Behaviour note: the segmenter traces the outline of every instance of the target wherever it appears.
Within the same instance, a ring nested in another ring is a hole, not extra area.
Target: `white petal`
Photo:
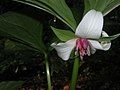
[[[97,49],[103,50],[107,50],[111,47],[111,43],[109,42],[100,42],[93,40],[89,40],[89,41],[94,48]],[[102,37],[108,37],[108,34],[106,32],[102,31]]]
[[[102,37],[108,37],[109,35],[104,31],[102,31]]]
[[[88,40],[95,49],[98,49],[103,50],[103,48],[101,44],[97,41],[93,40]]]
[[[111,46],[111,42],[107,43],[109,42],[101,42],[101,44],[104,49],[104,50],[108,50]],[[102,31],[102,37],[108,37],[108,34],[104,31]]]
[[[60,57],[64,60],[68,60],[72,51],[76,44],[76,39],[72,39],[64,43],[57,43],[59,44],[53,43],[51,46],[56,49],[58,56]]]
[[[79,36],[77,37],[87,38],[91,38],[98,39],[101,35],[102,30],[103,26],[103,17],[102,13],[94,10],[90,10],[83,18],[81,22],[79,24],[76,30],[75,35]]]
[[[96,50],[92,45],[90,42],[90,53],[93,54],[97,51]]]

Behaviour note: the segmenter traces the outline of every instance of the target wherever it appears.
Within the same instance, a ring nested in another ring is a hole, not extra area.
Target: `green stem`
[[[43,55],[45,55],[45,59],[46,67],[47,78],[48,90],[52,90],[51,83],[50,73],[49,66],[48,57],[46,53]]]
[[[75,59],[73,67],[72,77],[70,85],[70,90],[76,90],[76,84],[78,73],[80,63],[80,59],[78,57],[76,58]]]

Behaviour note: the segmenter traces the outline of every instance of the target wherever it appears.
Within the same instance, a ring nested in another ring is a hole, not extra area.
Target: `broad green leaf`
[[[22,81],[2,81],[4,82],[0,82],[0,90],[16,90],[20,89],[22,85],[24,82]]]
[[[103,10],[103,14],[106,15],[111,11],[120,5],[120,0],[113,0],[113,2],[112,2]]]
[[[90,4],[89,0],[84,0],[84,5],[85,9],[84,10],[84,14],[85,14],[90,10],[92,9]]]
[[[76,22],[70,9],[65,2],[65,0],[12,0],[15,1],[30,5],[37,8],[41,9],[55,16],[61,20],[66,24],[74,31],[75,31],[77,24],[76,26]]]
[[[72,32],[67,30],[57,29],[53,27],[51,27],[56,36],[62,41],[67,41],[71,39],[76,38],[75,34]]]
[[[42,41],[42,24],[39,22],[27,16],[20,14],[12,12],[7,12],[7,13],[0,15],[0,31],[1,31],[8,34],[9,35],[13,37],[14,37],[21,42],[38,50],[43,52],[45,49],[45,47]]]
[[[101,41],[105,41],[110,42],[110,41],[115,39],[119,37],[120,35],[120,33],[118,34],[107,37],[102,37],[98,40],[101,42]]]
[[[119,6],[120,4],[120,0],[84,0],[85,7],[84,14],[89,11],[89,10],[94,9],[98,11],[101,11],[102,12],[104,16],[114,9],[115,8]]]
[[[7,50],[11,51],[12,49],[12,51],[19,50],[18,46],[17,48],[16,45],[16,44],[10,40],[6,40],[5,43],[5,50]]]
[[[4,50],[7,51],[13,51],[11,52],[16,51],[14,52],[19,51],[29,49],[30,50],[34,50],[34,49],[27,46],[18,42],[17,42],[7,39],[5,42]]]

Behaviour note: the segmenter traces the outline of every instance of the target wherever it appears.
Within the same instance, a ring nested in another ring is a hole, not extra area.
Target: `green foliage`
[[[107,5],[107,7],[103,10],[103,14],[106,15],[111,11],[120,5],[120,0],[112,0],[114,1]]]
[[[13,51],[11,52],[16,51],[18,51],[28,49],[33,49],[31,48],[30,48],[23,44],[9,40],[8,38],[5,42],[5,45],[4,50],[7,51]]]
[[[105,41],[110,42],[110,41],[115,39],[119,37],[120,35],[120,33],[118,34],[107,37],[102,37],[98,40],[101,42],[101,41]]]
[[[21,89],[21,87],[24,82],[22,81],[7,81],[5,82],[0,82],[0,90],[18,90],[20,87]]]
[[[120,0],[84,0],[85,6],[85,8],[84,13],[88,12],[90,9],[94,9],[102,12],[104,16],[105,15],[108,14],[108,13],[118,6],[120,5]]]
[[[57,29],[53,27],[51,27],[56,36],[62,41],[67,41],[71,39],[76,38],[75,34],[72,32],[67,30]]]
[[[28,45],[38,50],[43,52],[45,51],[45,47],[42,41],[42,24],[39,22],[31,18],[24,15],[12,12],[8,12],[6,13],[1,15],[0,18],[0,31],[1,31],[8,34],[9,35],[16,38],[18,41]]]
[[[75,31],[76,27],[76,22],[71,11],[65,2],[65,0],[23,0],[25,1],[21,0],[12,0],[15,1],[30,5],[37,8],[41,9],[55,16],[61,20],[66,24],[74,31]]]

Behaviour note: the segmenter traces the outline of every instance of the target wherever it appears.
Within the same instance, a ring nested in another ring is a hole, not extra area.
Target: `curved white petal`
[[[107,50],[111,47],[111,43],[110,42],[106,42],[102,41],[104,42],[100,42],[93,40],[89,40],[89,41],[94,48],[97,49],[103,50]],[[104,31],[102,31],[102,37],[108,37],[108,34]]]
[[[102,31],[102,37],[108,37],[109,35],[104,31]]]
[[[103,48],[101,44],[97,41],[93,40],[88,40],[95,49],[98,49],[103,50]]]
[[[96,50],[92,45],[90,42],[89,46],[90,44],[90,53],[93,54],[97,51]]]
[[[103,17],[102,13],[94,10],[90,10],[83,18],[82,21],[81,21],[76,29],[75,35],[79,36],[77,37],[87,38],[91,38],[98,39],[101,35],[102,30],[103,26]]]
[[[52,47],[56,49],[58,56],[62,58],[64,60],[68,60],[72,51],[76,44],[76,39],[72,39],[64,43],[60,43],[56,44],[56,43],[51,44]]]
[[[101,44],[104,49],[104,50],[108,50],[111,46],[111,42],[107,43],[109,42],[101,42]],[[108,37],[108,34],[104,31],[102,31],[102,37]]]

